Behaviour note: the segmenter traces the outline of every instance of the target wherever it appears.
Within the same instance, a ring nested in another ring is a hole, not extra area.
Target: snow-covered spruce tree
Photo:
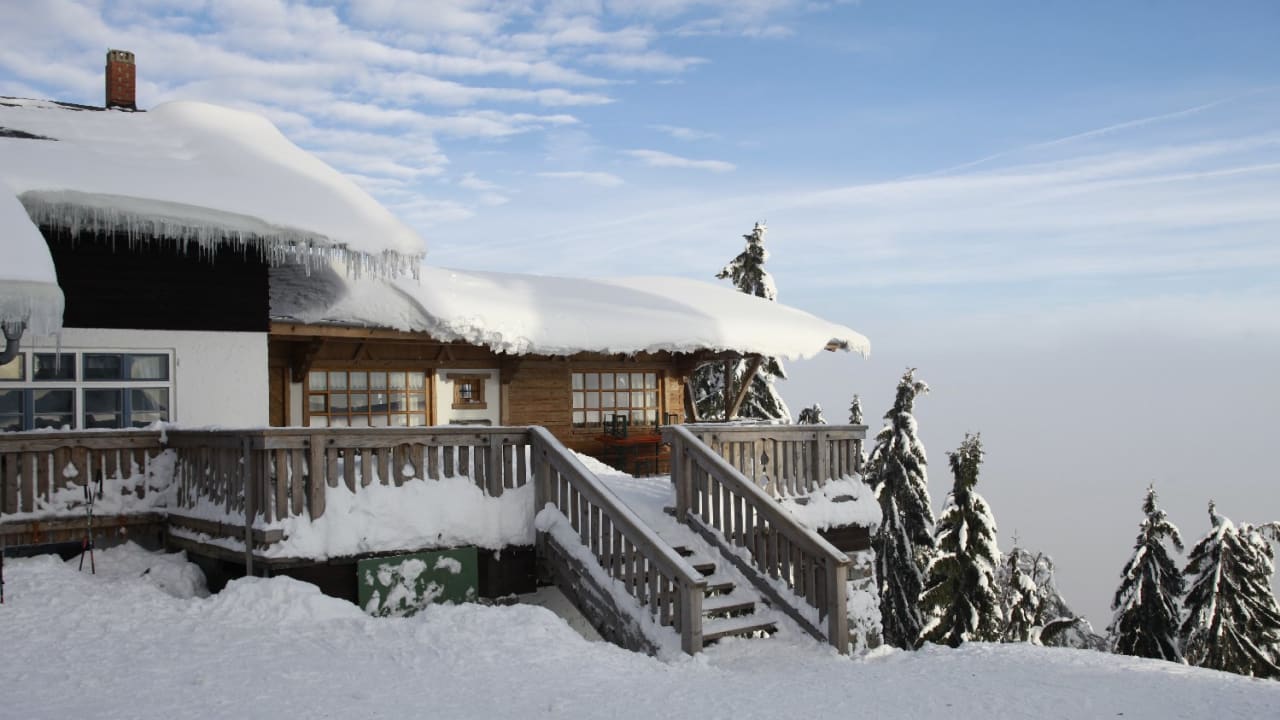
[[[934,545],[932,534],[933,518],[927,484],[927,461],[924,447],[917,436],[917,425],[912,413],[916,397],[929,391],[926,384],[914,378],[915,369],[909,369],[898,384],[894,405],[885,415],[886,425],[878,434],[868,462],[868,481],[875,492],[882,511],[882,522],[873,537],[872,545],[876,555],[876,575],[880,590],[882,624],[885,643],[904,649],[913,649],[924,624],[919,605],[924,570],[928,565]]]
[[[764,267],[769,254],[764,247],[765,225],[756,223],[751,233],[743,236],[747,247],[715,276],[720,279],[729,279],[740,292],[776,302],[777,291],[773,280]],[[735,417],[788,422],[792,421],[790,412],[774,385],[775,380],[786,379],[786,373],[779,360],[766,356],[750,380],[749,389]],[[700,420],[733,420],[726,417],[724,389],[726,363],[714,362],[703,365],[695,371],[692,383],[695,404]],[[741,387],[752,364],[751,360],[741,359],[727,363],[734,394]]]
[[[1024,564],[1035,564],[1027,558],[1027,552],[1019,547],[1015,535],[1014,546],[1010,551],[1004,564],[1000,582],[1002,589],[1002,606],[1005,622],[1001,637],[1002,642],[1030,642],[1039,643],[1038,632],[1033,636],[1033,629],[1038,627],[1041,615],[1042,599],[1033,575],[1023,571]]]
[[[1000,562],[996,523],[987,503],[975,489],[983,456],[980,435],[967,435],[957,450],[948,456],[955,483],[937,523],[936,549],[926,575],[925,587],[920,598],[921,609],[928,619],[920,634],[918,644],[929,642],[956,647],[967,641],[996,641],[1001,635],[1003,617],[996,581],[996,568]]]
[[[1183,544],[1178,530],[1156,504],[1157,497],[1153,486],[1149,486],[1143,503],[1144,519],[1140,526],[1133,554],[1122,571],[1122,581],[1111,604],[1115,614],[1108,629],[1109,647],[1113,653],[1181,662],[1178,639],[1180,615],[1179,599],[1185,589],[1182,574],[1167,553],[1164,542],[1167,538],[1179,552],[1183,550]]]
[[[1246,524],[1238,528],[1228,519],[1218,514],[1212,501],[1208,506],[1212,529],[1192,548],[1184,574],[1191,580],[1185,600],[1185,618],[1181,627],[1182,651],[1185,660],[1193,665],[1257,677],[1280,678],[1280,611],[1271,588],[1274,565],[1273,550],[1261,530]]]
[[[849,423],[852,425],[864,425],[864,417],[859,395],[855,394],[852,399],[850,407],[850,418]]]
[[[821,408],[819,404],[816,403],[810,407],[803,408],[797,417],[796,424],[827,424]]]

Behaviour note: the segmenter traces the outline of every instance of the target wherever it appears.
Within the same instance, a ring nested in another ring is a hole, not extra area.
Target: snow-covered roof
[[[0,247],[5,248],[0,255],[0,324],[16,325],[26,323],[32,332],[44,335],[53,334],[61,328],[64,303],[63,294],[57,283],[55,268],[46,242],[10,189],[0,180]]]
[[[360,267],[388,274],[416,268],[425,249],[422,239],[352,181],[284,137],[269,121],[254,114],[198,102],[169,102],[143,113],[105,110],[45,101],[0,98],[0,177],[18,197],[34,221],[80,229],[125,231],[136,238],[159,237],[194,242],[204,247],[225,241],[253,244],[274,260],[342,257]]]
[[[418,279],[355,278],[332,267],[305,274],[300,268],[284,266],[271,270],[271,312],[274,319],[312,324],[332,324],[423,332],[443,341],[461,340],[511,354],[571,355],[578,352],[625,353],[664,351],[727,350],[793,359],[812,357],[831,345],[864,354],[870,352],[868,339],[848,327],[820,319],[806,312],[709,283],[670,277],[590,279],[454,270],[424,266]]]

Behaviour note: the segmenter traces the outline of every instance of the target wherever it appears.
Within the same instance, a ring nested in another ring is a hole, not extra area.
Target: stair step
[[[703,623],[703,642],[708,643],[729,636],[747,635],[757,632],[764,632],[771,633],[777,630],[775,621],[754,615],[712,619]]]
[[[691,556],[686,559],[693,568],[701,574],[705,576],[710,576],[715,574],[717,567],[716,562],[700,557]]]
[[[706,592],[709,595],[725,595],[731,593],[736,587],[736,583],[731,577],[712,575],[705,578],[708,582]]]
[[[691,556],[695,554],[693,550],[686,546],[682,545],[673,545],[672,548],[676,553],[683,557],[687,557]]]
[[[707,617],[740,615],[749,613],[754,611],[757,601],[751,597],[729,594],[727,595],[720,595],[704,599],[702,607],[703,615]]]

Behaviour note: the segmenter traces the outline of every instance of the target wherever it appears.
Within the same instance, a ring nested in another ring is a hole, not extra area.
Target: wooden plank
[[[34,452],[26,452],[22,454],[21,504],[20,511],[31,512],[35,510],[36,467],[38,460],[38,454]]]
[[[313,437],[309,448],[306,480],[307,488],[308,516],[313,520],[322,516],[325,510],[327,483],[325,476],[325,471],[327,464],[322,440],[318,437]]]
[[[13,513],[18,512],[18,453],[2,453],[0,457],[0,512],[7,513]]]
[[[305,516],[305,453],[300,449],[286,450],[287,463],[286,468],[282,476],[286,478],[291,499],[290,516]]]

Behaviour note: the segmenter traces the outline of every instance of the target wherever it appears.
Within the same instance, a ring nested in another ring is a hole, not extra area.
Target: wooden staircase
[[[768,606],[754,590],[739,586],[735,579],[718,572],[718,566],[715,561],[700,555],[685,545],[672,548],[708,581],[702,605],[702,629],[704,645],[729,636],[750,637],[763,637],[777,632],[777,622],[769,612],[762,612]]]

